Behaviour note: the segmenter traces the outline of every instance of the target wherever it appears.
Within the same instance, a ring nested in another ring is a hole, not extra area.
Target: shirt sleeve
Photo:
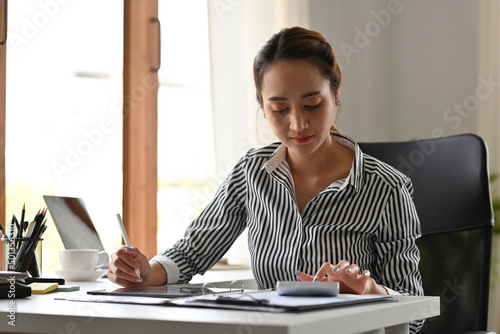
[[[242,158],[219,188],[212,200],[199,216],[188,227],[183,238],[176,243],[172,248],[166,250],[151,259],[163,265],[167,275],[167,284],[189,282],[194,275],[203,274],[213,266],[226,252],[246,227],[246,212],[244,199],[246,195],[246,182],[244,168],[246,159]]]
[[[423,295],[422,281],[419,269],[420,254],[415,240],[421,236],[420,222],[412,198],[413,190],[411,182],[408,179],[406,182],[395,187],[386,205],[382,221],[381,230],[377,244],[378,259],[377,268],[377,277],[373,277],[378,283],[388,288],[392,294],[397,293],[404,295]],[[411,333],[416,332],[423,324],[423,320],[410,323]]]

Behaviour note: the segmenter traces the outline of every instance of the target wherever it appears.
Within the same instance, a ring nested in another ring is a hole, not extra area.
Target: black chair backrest
[[[441,297],[441,316],[427,319],[421,333],[461,333],[478,330],[486,330],[487,324],[493,218],[489,182],[487,151],[484,141],[476,135],[467,134],[439,138],[404,142],[370,143],[358,143],[362,151],[383,161],[396,168],[411,178],[414,188],[414,201],[421,222],[422,236],[417,242],[421,255],[420,270],[422,275],[424,294]]]

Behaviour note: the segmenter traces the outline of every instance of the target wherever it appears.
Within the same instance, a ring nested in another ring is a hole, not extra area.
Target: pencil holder
[[[40,277],[42,273],[42,244],[43,238],[2,238],[1,240],[3,244],[3,270],[6,271],[27,272],[33,277]]]

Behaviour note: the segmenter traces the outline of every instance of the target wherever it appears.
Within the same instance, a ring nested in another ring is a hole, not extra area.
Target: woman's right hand
[[[320,282],[321,281],[339,282],[340,288],[340,293],[361,294],[388,294],[386,289],[382,286],[376,283],[374,279],[370,277],[370,272],[366,270],[359,274],[359,267],[355,264],[351,264],[345,260],[341,260],[336,266],[328,262],[325,262],[314,276],[303,273],[298,273],[299,280],[304,281],[312,281],[316,276]]]
[[[121,246],[117,251],[111,254],[111,258],[107,275],[110,280],[115,283],[124,287],[140,286],[149,285],[154,285],[153,280],[153,272],[152,267],[147,258],[144,254],[134,247],[130,249],[125,246]],[[140,269],[140,279],[137,275],[135,269]]]

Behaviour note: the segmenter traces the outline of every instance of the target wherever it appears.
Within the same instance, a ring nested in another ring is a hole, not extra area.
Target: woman
[[[248,240],[253,273],[259,288],[273,288],[278,280],[304,280],[338,281],[343,293],[408,294],[422,295],[420,274],[418,270],[419,253],[414,241],[420,234],[419,222],[412,200],[412,187],[409,179],[391,167],[363,153],[352,139],[338,132],[333,124],[340,107],[339,90],[341,82],[341,73],[331,47],[321,34],[297,27],[283,30],[273,36],[258,53],[254,62],[254,75],[257,99],[265,117],[280,142],[259,149],[251,150],[238,162],[205,210],[187,229],[185,237],[150,261],[137,249],[129,250],[123,247],[113,254],[108,276],[113,282],[125,286],[137,283],[138,279],[134,269],[139,268],[143,279],[142,285],[154,285],[189,281],[193,275],[207,271],[220,259],[244,229],[249,228]]]

